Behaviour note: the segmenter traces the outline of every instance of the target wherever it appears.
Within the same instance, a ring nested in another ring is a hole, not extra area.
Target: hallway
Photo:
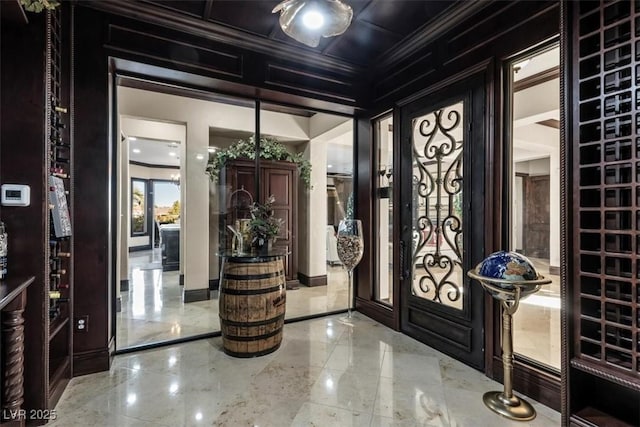
[[[511,422],[492,413],[482,404],[482,393],[491,390],[499,390],[503,387],[475,370],[382,325],[356,312],[354,327],[345,326],[334,316],[285,325],[282,348],[269,355],[251,359],[232,358],[222,352],[221,338],[202,340],[175,346],[116,357],[110,371],[72,379],[56,409],[58,419],[53,426],[189,426],[204,425],[227,426],[423,426],[560,426],[560,414],[535,402],[538,417],[530,423]]]

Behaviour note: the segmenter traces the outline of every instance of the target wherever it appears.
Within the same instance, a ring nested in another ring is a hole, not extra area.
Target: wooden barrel
[[[219,312],[224,352],[232,356],[239,357],[255,357],[270,353],[278,349],[281,344],[286,302],[286,281],[282,257],[229,257],[223,259],[220,285]]]

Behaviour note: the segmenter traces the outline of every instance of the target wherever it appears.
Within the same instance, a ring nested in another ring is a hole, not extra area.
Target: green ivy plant
[[[254,202],[251,208],[251,219],[249,223],[249,229],[251,237],[251,242],[253,246],[264,246],[270,241],[275,241],[280,229],[284,223],[282,219],[274,216],[274,212],[272,206],[275,202],[275,197],[271,194],[264,204],[256,203]]]
[[[60,2],[56,0],[20,0],[21,5],[23,6],[25,10],[30,12],[39,13],[45,10],[52,10],[59,6]]]
[[[292,162],[296,164],[302,181],[307,189],[311,187],[311,164],[308,160],[304,159],[302,153],[297,153],[293,154],[287,151],[286,147],[274,138],[270,137],[260,137],[260,158],[267,160]],[[242,158],[255,160],[255,137],[252,136],[247,139],[240,140],[225,149],[221,149],[215,152],[210,154],[206,169],[206,172],[210,177],[213,182],[218,182],[220,171],[228,161]]]

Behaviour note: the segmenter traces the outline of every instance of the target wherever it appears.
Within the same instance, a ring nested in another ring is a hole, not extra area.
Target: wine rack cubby
[[[47,283],[44,299],[48,301],[48,349],[45,359],[45,367],[47,374],[48,406],[53,407],[71,376],[72,328],[72,282],[72,255],[73,249],[71,215],[70,209],[71,203],[72,169],[71,171],[72,151],[70,133],[70,115],[68,90],[67,65],[62,59],[68,56],[63,43],[63,9],[47,12],[47,41],[46,74],[47,103],[46,110],[48,137],[46,144],[48,155],[48,189],[50,213],[48,227],[48,257],[49,261]]]
[[[569,96],[564,101],[573,105],[572,120],[566,124],[571,130],[568,140],[572,144],[569,160],[572,169],[574,225],[568,229],[574,246],[573,267],[569,279],[572,283],[569,348],[569,416],[572,424],[584,425],[605,419],[625,425],[640,425],[640,416],[634,404],[640,394],[640,294],[637,289],[640,278],[640,153],[640,3],[624,1],[588,1],[567,3],[570,26],[566,59],[570,58],[568,81]],[[614,399],[615,394],[626,399]]]

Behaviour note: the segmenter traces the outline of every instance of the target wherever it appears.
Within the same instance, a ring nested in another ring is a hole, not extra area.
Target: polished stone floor
[[[277,426],[453,426],[491,427],[510,426],[535,426],[546,427],[560,425],[560,417],[557,412],[534,402],[538,415],[534,421],[521,423],[507,420],[489,411],[482,403],[482,394],[489,390],[500,390],[502,386],[478,372],[406,336],[391,330],[356,312],[352,326],[343,324],[337,315],[285,325],[283,344],[276,352],[259,358],[247,359],[232,358],[222,353],[220,337],[116,357],[110,371],[72,379],[56,408],[58,419],[51,425],[64,427],[85,426]]]
[[[118,350],[135,345],[147,344],[207,333],[220,330],[217,293],[213,292],[209,300],[183,304],[182,299],[183,287],[179,285],[179,273],[175,271],[163,272],[159,249],[152,251],[132,252],[129,257],[130,285],[129,291],[121,292],[122,310],[116,316],[117,327],[116,342]],[[327,286],[308,287],[302,286],[295,290],[287,291],[287,301],[286,318],[289,319],[347,309],[347,272],[340,266],[327,266]]]
[[[117,328],[116,343],[118,349],[207,333],[220,330],[218,314],[218,299],[215,292],[210,300],[183,304],[182,299],[182,288],[179,284],[178,272],[162,272],[159,250],[154,251],[134,252],[130,254],[130,291],[122,293],[122,311],[117,314]],[[549,275],[548,263],[539,259],[532,259],[538,272],[552,279],[552,283],[538,293],[523,300],[514,318],[514,348],[516,352],[559,371],[560,365],[560,282],[558,275]],[[319,314],[347,308],[347,274],[341,266],[327,266],[328,286],[312,287],[301,286],[296,290],[287,291],[286,319],[291,319],[314,314]]]

